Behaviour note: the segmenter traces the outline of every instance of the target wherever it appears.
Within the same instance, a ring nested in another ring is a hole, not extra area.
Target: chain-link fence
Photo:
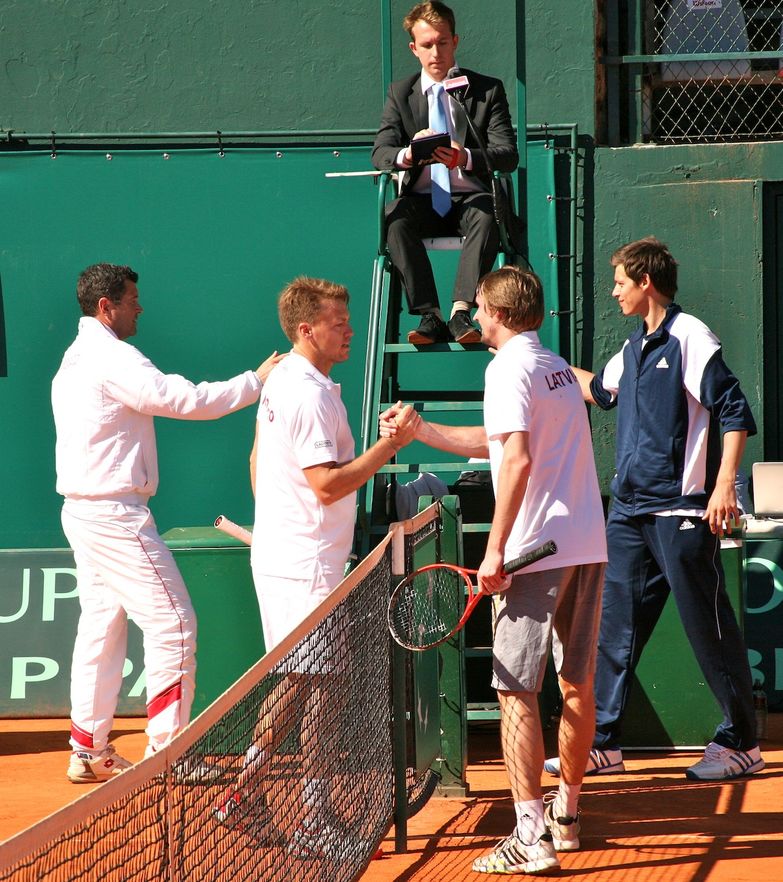
[[[631,0],[626,9],[628,23],[625,57],[630,93],[637,96],[639,132],[629,133],[647,141],[666,143],[718,142],[783,139],[783,0]]]

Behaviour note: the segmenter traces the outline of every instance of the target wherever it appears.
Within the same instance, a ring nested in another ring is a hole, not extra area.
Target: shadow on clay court
[[[61,728],[54,730],[10,732],[0,732],[0,756],[11,756],[60,752],[66,752],[70,750],[67,739],[67,735]],[[137,729],[129,729],[123,730],[122,735],[135,734],[144,732],[144,724]]]

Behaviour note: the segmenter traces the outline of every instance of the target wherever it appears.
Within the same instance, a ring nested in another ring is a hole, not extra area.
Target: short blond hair
[[[419,21],[423,21],[435,28],[445,22],[449,25],[452,36],[456,34],[454,13],[446,4],[435,0],[429,2],[419,3],[410,10],[403,20],[403,27],[413,40],[412,27]]]
[[[317,319],[324,302],[329,301],[341,302],[347,305],[349,298],[348,290],[344,286],[325,280],[303,276],[299,276],[292,280],[281,292],[278,298],[278,314],[281,328],[291,343],[297,342],[299,324],[304,323],[313,324]]]
[[[478,282],[477,293],[482,295],[485,311],[492,316],[502,309],[504,314],[500,321],[504,327],[517,332],[536,330],[542,326],[544,315],[544,303],[542,283],[536,274],[512,265],[507,265],[486,275]]]

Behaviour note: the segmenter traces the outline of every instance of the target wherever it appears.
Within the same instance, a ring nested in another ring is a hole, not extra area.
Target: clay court
[[[626,756],[627,774],[587,779],[582,803],[583,821],[581,852],[562,856],[558,878],[588,878],[593,882],[752,882],[783,879],[783,814],[780,810],[781,776],[783,769],[783,715],[770,715],[769,738],[761,745],[768,766],[756,776],[727,783],[693,783],[685,781],[682,770],[693,761],[693,753],[631,753]],[[468,778],[471,792],[467,799],[434,799],[410,822],[407,854],[394,854],[393,831],[383,844],[384,856],[372,862],[363,877],[364,882],[455,881],[481,878],[471,871],[472,860],[509,832],[513,823],[513,810],[497,748],[497,732],[491,728],[471,730]],[[64,774],[67,763],[67,720],[4,720],[0,726],[0,771],[4,797],[0,812],[0,837],[7,838],[92,789],[68,782]],[[143,719],[118,719],[113,740],[120,753],[134,760],[142,757],[145,742]],[[543,775],[544,789],[556,787],[556,779]]]

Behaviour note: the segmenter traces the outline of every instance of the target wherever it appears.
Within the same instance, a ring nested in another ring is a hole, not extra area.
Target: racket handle
[[[504,568],[505,574],[511,574],[523,568],[532,564],[545,557],[555,554],[558,550],[555,542],[550,540],[537,548],[505,564]]]

